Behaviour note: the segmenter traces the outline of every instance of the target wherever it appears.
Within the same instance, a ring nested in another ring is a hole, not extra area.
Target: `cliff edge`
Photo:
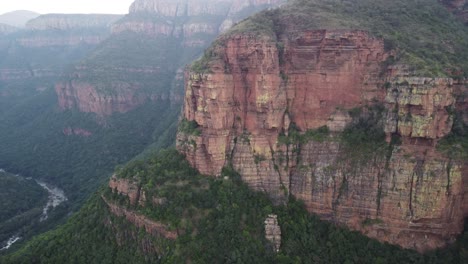
[[[454,127],[467,127],[465,103],[460,94],[467,90],[462,75],[466,68],[459,60],[449,58],[438,66],[425,64],[434,58],[422,54],[405,38],[416,37],[418,33],[401,31],[400,41],[395,41],[392,31],[379,27],[369,17],[341,16],[339,8],[347,9],[334,1],[294,1],[279,9],[267,11],[239,24],[219,39],[186,73],[186,88],[183,117],[179,130],[177,146],[195,168],[208,175],[221,175],[223,167],[232,166],[252,189],[267,192],[276,203],[284,203],[291,195],[303,201],[309,211],[318,214],[321,218],[347,226],[379,240],[422,251],[443,247],[454,240],[463,228],[464,218],[468,216],[466,208],[468,173],[463,144],[458,144],[458,152],[444,151],[453,148]],[[398,9],[401,1],[380,5],[383,21],[400,19],[390,11]],[[352,13],[361,15],[376,3],[362,0]],[[444,17],[449,16],[435,0],[426,11],[441,12]],[[418,27],[425,27],[419,19],[419,10],[415,9],[411,22]],[[468,37],[462,24],[451,20],[463,34],[463,40]],[[463,50],[462,44],[453,42],[452,51]],[[448,69],[456,65],[459,72],[455,78]],[[445,45],[442,39],[436,39],[430,45]],[[324,8],[334,3],[336,13]],[[320,17],[328,10],[330,16]],[[399,25],[395,24],[393,30],[399,30]]]

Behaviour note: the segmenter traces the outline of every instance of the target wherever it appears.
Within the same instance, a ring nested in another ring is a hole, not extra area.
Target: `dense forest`
[[[135,161],[119,170],[119,177],[130,177],[139,182],[148,195],[166,199],[165,204],[156,206],[151,204],[132,206],[125,197],[121,197],[107,187],[101,191],[106,199],[134,211],[142,214],[155,221],[159,221],[178,231],[179,236],[175,241],[158,239],[147,234],[144,229],[139,229],[125,220],[110,214],[108,208],[102,197],[97,194],[90,199],[79,213],[72,217],[67,223],[55,230],[37,237],[20,250],[2,259],[2,263],[185,263],[449,263],[465,263],[468,258],[468,233],[462,234],[455,244],[446,249],[421,255],[416,252],[377,242],[360,234],[321,220],[307,212],[302,204],[291,197],[287,204],[275,207],[264,194],[252,192],[240,179],[239,175],[228,167],[224,169],[222,177],[216,179],[201,175],[188,165],[183,156],[172,148],[153,155],[143,161]],[[264,236],[264,219],[271,213],[277,214],[282,233],[282,245],[279,254],[274,253],[271,246]]]
[[[0,241],[5,241],[14,236],[21,234],[22,237],[34,234],[33,230],[37,228],[40,219],[43,212],[43,208],[47,202],[48,194],[34,179],[26,179],[20,176],[11,174],[0,169]],[[7,245],[0,244],[0,249]]]

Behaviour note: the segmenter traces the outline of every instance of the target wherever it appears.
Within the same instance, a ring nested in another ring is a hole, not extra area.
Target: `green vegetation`
[[[218,58],[218,55],[215,48],[216,44],[213,44],[213,47],[207,49],[201,57],[192,63],[191,68],[190,68],[193,72],[202,74],[205,73],[211,73],[211,68],[210,70],[209,64],[213,59]]]
[[[5,241],[21,232],[21,237],[28,237],[33,233],[32,229],[35,229],[42,214],[42,210],[46,203],[47,203],[48,193],[32,179],[30,180],[4,172],[0,171],[0,248],[2,248],[1,242]]]
[[[375,219],[367,218],[363,221],[362,220],[362,225],[365,226],[369,226],[378,224],[382,224],[384,223],[383,220],[379,219]]]
[[[305,144],[311,141],[324,142],[329,136],[330,132],[327,126],[323,126],[317,129],[308,129],[305,133],[301,133],[297,127],[293,122],[289,127],[288,136],[283,133],[280,134],[278,138],[278,144],[284,144],[288,145],[293,144]]]
[[[270,36],[274,41],[282,34],[295,34],[291,27],[298,30],[311,29],[357,29],[369,31],[373,36],[384,38],[387,51],[391,49],[397,52],[396,58],[390,58],[396,62],[402,62],[411,65],[416,74],[427,76],[452,76],[452,72],[460,72],[468,77],[468,29],[459,21],[436,0],[397,0],[393,1],[377,0],[294,0],[278,9],[264,11],[241,22],[227,33],[228,35],[241,33]],[[286,24],[288,24],[288,29],[286,32]]]
[[[179,233],[178,239],[173,242],[152,238],[142,230],[134,227],[124,219],[111,215],[100,197],[96,195],[66,224],[55,230],[37,237],[20,250],[0,259],[2,263],[197,263],[422,263],[462,263],[468,256],[468,234],[462,235],[457,243],[445,250],[422,255],[413,251],[405,250],[369,239],[362,235],[320,220],[306,211],[301,203],[291,198],[287,205],[275,207],[264,194],[252,192],[240,179],[239,175],[230,167],[223,168],[222,177],[214,178],[203,176],[190,167],[185,159],[174,150],[166,150],[138,163],[130,164],[118,172],[119,177],[132,177],[140,183],[147,195],[147,201],[157,198],[163,202],[157,205],[148,202],[145,206],[133,206],[108,189],[103,191],[108,200],[143,214],[152,219],[166,224]],[[263,223],[267,215],[272,213],[277,214],[282,232],[282,245],[279,254],[275,254],[264,237]],[[152,245],[157,245],[159,253],[143,253]]]
[[[106,120],[104,124],[98,124],[95,115],[69,111],[61,112],[56,109],[56,97],[53,90],[48,90],[34,97],[24,99],[0,115],[0,166],[11,172],[18,172],[27,177],[40,178],[47,182],[53,183],[65,191],[74,210],[95,190],[106,181],[116,165],[125,163],[153,143],[159,142],[152,148],[167,147],[175,141],[175,124],[178,114],[178,107],[171,108],[168,102],[149,103],[125,114],[116,114]],[[68,127],[85,129],[93,134],[88,137],[72,135],[68,136],[64,134],[63,130]],[[169,133],[164,133],[169,127],[173,130]]]
[[[18,177],[8,173],[0,171],[0,223],[11,218],[16,215],[23,213],[36,207],[42,207],[46,203],[48,195],[47,191],[46,191],[33,180],[28,180],[21,177]]]
[[[347,126],[341,135],[341,141],[346,149],[354,153],[365,153],[374,150],[374,151],[386,146],[385,137],[385,133],[383,129],[384,123],[383,125],[385,114],[385,109],[383,105],[375,105],[362,108],[351,109],[349,113],[353,120],[351,124]]]
[[[464,123],[463,118],[463,113],[454,111],[453,114],[454,121],[453,122],[453,126],[450,134],[441,140],[437,145],[437,149],[446,155],[450,158],[454,160],[461,161],[468,159],[468,125]]]
[[[192,135],[199,136],[201,135],[201,131],[199,128],[199,126],[195,120],[187,121],[189,120],[183,119],[179,124],[178,131],[188,135]]]
[[[1,263],[29,264],[30,263],[103,263],[113,264],[118,263],[156,263],[157,259],[157,254],[147,255],[143,255],[142,251],[138,249],[138,243],[145,240],[145,235],[138,237],[138,230],[123,219],[111,215],[108,211],[107,206],[98,195],[93,195],[89,201],[83,206],[79,213],[70,218],[68,222],[54,230],[34,238],[25,247],[9,256],[0,258]]]

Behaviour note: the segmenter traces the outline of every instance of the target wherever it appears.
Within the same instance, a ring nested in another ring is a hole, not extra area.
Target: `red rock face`
[[[124,208],[116,205],[109,202],[103,198],[112,213],[117,216],[124,217],[130,222],[136,226],[140,228],[145,228],[146,232],[156,237],[162,237],[168,239],[173,240],[177,239],[178,235],[176,231],[170,231],[167,226],[163,224],[149,219],[145,217],[145,216]]]
[[[95,113],[100,116],[108,116],[115,112],[124,113],[129,111],[149,100],[158,100],[158,96],[151,96],[138,93],[138,86],[133,86],[130,84],[117,83],[113,84],[108,88],[114,90],[112,94],[100,92],[95,85],[92,85],[85,82],[76,82],[72,81],[67,83],[58,83],[55,88],[58,98],[60,109],[66,109],[77,108],[79,111],[89,113]]]
[[[135,182],[130,179],[118,179],[114,174],[109,181],[109,186],[113,191],[118,193],[119,194],[124,195],[128,197],[131,205],[135,205],[139,203],[143,204],[146,201],[142,198],[145,197],[141,195],[141,187]]]
[[[244,181],[255,190],[267,192],[276,203],[285,202],[289,193],[304,201],[308,210],[327,220],[342,224],[377,239],[421,251],[441,247],[453,241],[463,228],[463,222],[467,209],[465,205],[468,175],[465,167],[437,152],[435,146],[438,140],[450,132],[453,120],[447,109],[456,106],[453,80],[409,77],[396,68],[386,71],[381,64],[389,55],[384,49],[383,41],[372,37],[362,31],[345,31],[315,30],[280,37],[281,43],[264,36],[236,35],[223,40],[223,44],[215,47],[216,56],[210,63],[211,73],[203,74],[187,72],[184,118],[199,123],[201,136],[178,133],[177,148],[186,155],[191,164],[205,174],[220,175],[222,168],[230,162],[241,175]],[[353,119],[349,111],[367,105],[381,105],[385,109],[382,123],[389,142],[392,135],[400,135],[403,143],[390,149],[373,150],[368,153],[356,153],[340,143],[339,134]],[[301,132],[327,125],[331,132],[330,138],[322,142],[314,141],[298,145],[285,145],[278,141],[280,133],[286,133],[293,123]]]
[[[236,135],[246,132],[256,141],[251,143],[258,154],[268,155],[276,141],[279,133],[293,122],[303,131],[327,125],[333,130],[339,130],[344,127],[347,117],[336,108],[349,109],[357,106],[361,106],[375,98],[384,98],[384,93],[377,78],[380,68],[379,63],[385,59],[382,41],[370,38],[364,32],[310,31],[303,34],[295,40],[286,40],[283,63],[280,70],[279,53],[276,43],[267,38],[261,39],[249,36],[237,36],[227,40],[226,47],[218,51],[226,57],[212,65],[213,74],[204,75],[194,74],[187,76],[188,80],[185,102],[185,117],[189,120],[194,120],[206,131],[213,131],[203,144],[211,157],[209,164],[200,168],[202,173],[211,174],[218,174],[225,163],[226,154],[232,149],[231,142]],[[235,134],[228,136],[234,130]]]
[[[117,216],[123,216],[137,227],[144,228],[150,234],[157,237],[161,237],[172,240],[176,239],[178,235],[177,231],[172,231],[164,224],[150,219],[143,215],[126,208],[119,206],[108,201],[103,197],[104,200],[113,214]],[[146,197],[145,193],[137,183],[131,179],[118,179],[114,174],[109,182],[109,186],[113,192],[118,192],[116,193],[129,197],[130,205],[134,206],[138,204],[144,206],[146,201]],[[165,203],[165,199],[154,199],[153,203],[156,205],[160,205]]]

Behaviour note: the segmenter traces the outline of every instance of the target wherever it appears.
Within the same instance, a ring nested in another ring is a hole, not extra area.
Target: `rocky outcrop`
[[[146,196],[142,194],[141,186],[139,186],[138,182],[135,181],[131,179],[119,178],[118,179],[116,175],[113,175],[110,180],[109,183],[109,188],[121,195],[127,196],[129,198],[130,204],[134,206],[138,204],[142,204],[142,206],[145,202],[147,200],[143,198]]]
[[[275,252],[279,252],[281,245],[281,229],[278,223],[277,216],[272,214],[270,216],[269,214],[265,221],[265,236],[268,241],[273,245],[273,248]]]
[[[169,230],[169,229],[166,225],[150,219],[142,215],[130,210],[112,203],[103,198],[108,206],[110,211],[115,215],[120,217],[124,217],[135,226],[140,228],[144,228],[146,232],[156,237],[161,237],[166,239],[173,240],[177,239],[178,235],[176,231]]]
[[[138,93],[138,85],[133,85],[129,83],[109,83],[107,89],[113,91],[110,93],[104,92],[94,85],[84,82],[70,81],[66,83],[58,83],[55,88],[58,98],[59,105],[61,109],[68,109],[75,108],[82,112],[89,113],[95,113],[101,116],[107,116],[113,113],[124,113],[129,111],[149,100],[158,100],[157,96],[150,96]]]
[[[170,230],[167,225],[150,219],[144,215],[138,213],[130,209],[113,203],[106,198],[102,197],[108,206],[110,210],[114,215],[124,217],[131,223],[140,228],[144,228],[146,232],[156,237],[162,237],[166,239],[175,240],[178,236],[177,231]],[[115,175],[113,175],[110,180],[108,185],[112,192],[123,196],[129,198],[129,205],[134,207],[139,206],[145,206],[146,202],[146,195],[137,181],[133,179],[119,178]],[[153,204],[157,206],[162,205],[167,201],[164,199],[153,198]]]
[[[405,139],[423,139],[435,143],[437,139],[442,138],[450,133],[453,123],[452,116],[448,113],[447,109],[455,105],[456,101],[452,87],[454,83],[452,79],[430,78],[397,78],[391,80],[391,84],[387,92],[385,100],[388,109],[394,110],[388,114],[386,128],[387,134],[397,133]]]
[[[464,162],[449,159],[437,151],[435,146],[439,140],[450,133],[453,121],[452,108],[459,106],[454,91],[458,85],[451,79],[410,77],[398,68],[385,68],[383,62],[392,54],[384,49],[383,41],[363,31],[310,30],[275,36],[256,34],[232,34],[223,38],[210,51],[211,57],[203,72],[187,72],[184,119],[197,122],[199,132],[191,134],[179,132],[177,139],[178,149],[186,155],[189,162],[204,174],[220,175],[222,168],[230,164],[239,172],[243,180],[255,190],[266,191],[276,203],[283,203],[290,194],[304,201],[308,210],[327,220],[342,224],[379,240],[422,251],[441,247],[453,241],[463,228],[463,222],[467,210],[465,205],[468,176]],[[356,143],[345,143],[340,136],[344,130],[366,120],[372,115],[375,110],[382,116],[376,122],[388,140],[364,149]],[[313,138],[323,126],[328,128],[326,138]],[[299,140],[293,133],[308,135]]]
[[[143,33],[152,36],[171,36],[183,39],[184,47],[203,47],[210,43],[215,36],[231,27],[235,23],[251,14],[264,8],[275,6],[285,1],[282,0],[257,0],[255,1],[243,0],[142,0],[137,0],[130,6],[130,14],[124,19],[113,26],[113,34],[129,31]]]

